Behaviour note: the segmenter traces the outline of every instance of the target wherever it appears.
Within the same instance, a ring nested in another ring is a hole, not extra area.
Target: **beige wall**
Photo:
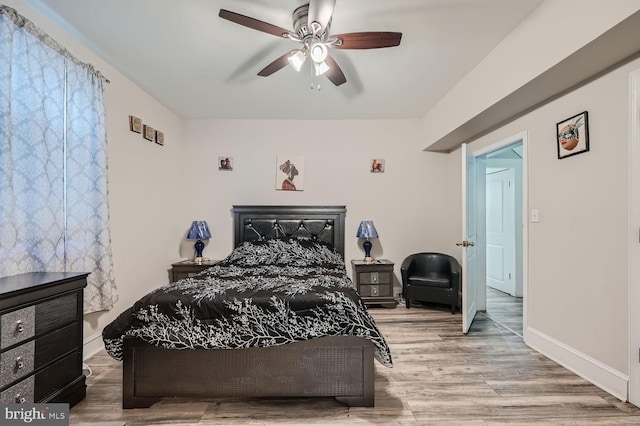
[[[190,210],[190,218],[206,218],[214,235],[204,251],[205,256],[220,259],[232,250],[232,224],[231,207],[236,204],[331,205],[347,205],[345,259],[363,258],[363,251],[355,237],[357,226],[364,219],[372,219],[380,235],[372,251],[373,257],[385,257],[397,263],[395,277],[399,277],[399,265],[405,256],[416,251],[447,250],[454,246],[446,239],[442,224],[447,222],[446,211],[440,206],[448,204],[447,186],[443,180],[447,167],[446,154],[421,152],[422,141],[417,120],[387,120],[365,121],[344,120],[328,121],[193,120],[185,123],[184,156],[190,160],[181,167],[190,184],[182,190],[185,209]],[[275,191],[276,158],[279,154],[305,156],[305,191]],[[234,172],[217,171],[218,156],[234,156]],[[374,158],[385,158],[386,171],[382,174],[370,174],[370,160]],[[182,243],[182,257],[193,256],[192,241]]]
[[[476,151],[524,131],[528,132],[529,151],[528,200],[530,209],[539,209],[540,223],[529,223],[529,267],[527,303],[530,327],[624,374],[628,374],[628,276],[629,270],[628,249],[629,173],[628,166],[629,92],[629,73],[640,67],[640,60],[636,60],[553,102],[471,143],[471,150]],[[585,110],[589,112],[590,151],[576,156],[558,160],[555,141],[555,123]],[[461,166],[460,153],[457,149],[449,161],[454,176],[459,174]],[[452,191],[461,183],[452,181]]]
[[[536,9],[469,73],[433,108],[424,116],[425,147],[429,147],[443,137],[479,114],[487,110],[550,69],[567,57],[640,9],[640,0],[595,1],[591,0],[547,0]],[[538,99],[536,93],[529,93],[534,99]],[[476,124],[471,130],[480,131]],[[597,62],[601,59],[596,56],[592,62]],[[603,57],[607,57],[607,52],[600,52]],[[561,77],[570,81],[572,77]],[[512,115],[521,111],[511,111]]]

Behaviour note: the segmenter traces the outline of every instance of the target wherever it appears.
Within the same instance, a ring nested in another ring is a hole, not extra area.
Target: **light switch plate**
[[[531,212],[531,222],[534,223],[538,223],[539,221],[539,213],[538,209],[532,209]]]

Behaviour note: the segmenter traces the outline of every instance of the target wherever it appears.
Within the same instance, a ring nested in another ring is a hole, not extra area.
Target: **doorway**
[[[524,339],[526,319],[526,217],[526,132],[484,148],[474,154],[477,167],[476,182],[477,195],[483,202],[477,203],[478,243],[478,261],[481,266],[477,268],[476,278],[470,281],[475,282],[478,301],[478,314],[494,322]]]

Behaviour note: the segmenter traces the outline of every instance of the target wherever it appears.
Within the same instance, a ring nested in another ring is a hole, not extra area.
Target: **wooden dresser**
[[[49,402],[68,403],[72,406],[84,398],[86,394],[85,376],[82,371],[83,327],[83,291],[88,273],[54,273],[38,272],[0,278],[0,403],[45,403]]]

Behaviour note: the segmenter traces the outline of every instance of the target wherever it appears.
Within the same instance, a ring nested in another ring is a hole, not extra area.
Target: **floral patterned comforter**
[[[343,259],[330,245],[309,239],[286,238],[262,241],[247,242],[237,248],[223,261],[197,275],[164,286],[146,295],[103,329],[103,339],[108,353],[115,359],[122,360],[122,341],[125,336],[132,336],[155,345],[173,349],[219,348],[226,349],[273,346],[325,336],[353,335],[370,339],[376,347],[376,358],[385,366],[392,367],[392,357],[385,340],[347,276]]]

